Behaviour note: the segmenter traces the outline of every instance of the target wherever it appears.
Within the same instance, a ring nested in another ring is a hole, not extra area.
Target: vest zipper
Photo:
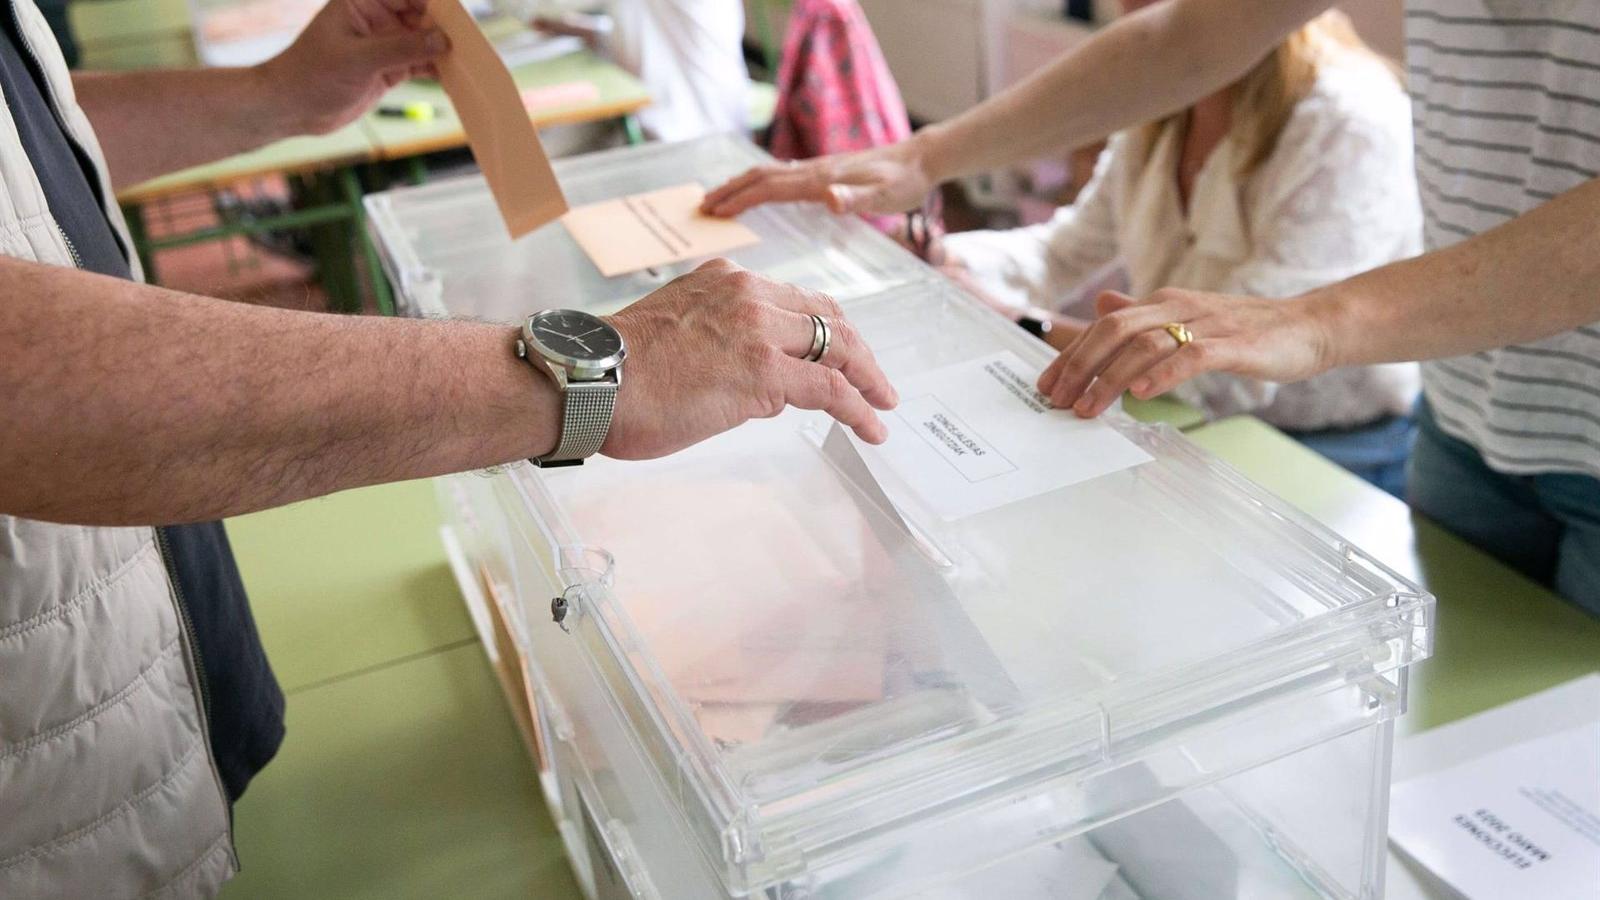
[[[74,268],[83,269],[83,264],[81,258],[74,244],[71,239],[60,225],[56,223],[56,229],[66,246],[73,264]]]
[[[38,74],[50,106],[65,139],[74,151],[76,158],[90,159],[60,116],[60,104],[54,85],[50,80],[18,16],[15,0],[7,0],[7,6],[20,43],[32,66],[32,70]],[[82,260],[75,246],[59,223],[55,223],[56,229],[66,246],[75,269],[83,269]],[[121,238],[112,228],[114,235],[120,244]],[[96,193],[100,193],[101,185],[95,185]]]
[[[196,672],[196,681],[205,718],[209,720],[211,713],[211,707],[209,689],[196,633],[183,591],[165,528],[156,527],[158,548],[172,586],[175,604],[190,650]]]
[[[233,856],[235,868],[239,867],[237,849],[234,840],[234,811],[211,748],[210,726],[211,706],[209,686],[196,633],[165,527],[156,526],[155,531],[158,552],[172,588],[172,596],[182,629],[186,664],[196,685],[199,702],[199,721],[205,754],[217,787],[226,807],[229,849]]]

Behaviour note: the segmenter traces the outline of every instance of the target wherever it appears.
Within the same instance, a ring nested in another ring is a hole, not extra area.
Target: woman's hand
[[[1106,292],[1097,299],[1098,319],[1042,372],[1037,388],[1058,408],[1070,407],[1083,418],[1099,415],[1127,389],[1140,400],[1156,396],[1203,372],[1214,371],[1278,382],[1298,381],[1327,370],[1331,358],[1323,305],[1306,298],[1270,300],[1163,288],[1141,302],[1117,292]],[[1169,323],[1183,324],[1193,337],[1184,347],[1164,328]]]
[[[700,208],[709,215],[732,217],[752,207],[766,203],[806,201],[826,203],[833,213],[891,214],[917,208],[936,183],[926,166],[917,136],[897,144],[856,153],[820,157],[806,161],[777,163],[755,167],[711,191]]]

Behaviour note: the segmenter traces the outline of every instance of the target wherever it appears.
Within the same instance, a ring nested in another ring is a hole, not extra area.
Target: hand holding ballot
[[[474,157],[482,170],[513,239],[522,236],[566,212],[567,205],[521,94],[500,56],[460,0],[332,0],[316,16],[288,49],[262,66],[263,81],[273,86],[272,95],[302,123],[297,132],[325,133],[342,127],[373,106],[388,88],[411,77],[438,77],[465,129]]]
[[[444,33],[425,20],[426,0],[335,0],[325,5],[285,51],[262,65],[263,82],[273,86],[270,95],[303,121],[299,131],[324,134],[347,124],[372,107],[388,88],[408,78],[434,75],[434,64],[452,45]]]
[[[874,410],[891,410],[899,399],[869,350],[843,316],[836,302],[826,295],[766,279],[720,258],[706,263],[616,314],[611,320],[629,348],[626,376],[619,391],[613,426],[601,452],[614,458],[639,459],[666,455],[755,418],[775,417],[788,406],[824,411],[873,444],[883,443],[889,432]],[[818,324],[816,316],[826,323],[826,341]]]

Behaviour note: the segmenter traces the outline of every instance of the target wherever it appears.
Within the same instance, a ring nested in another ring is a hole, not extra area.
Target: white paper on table
[[[1013,353],[1006,351],[937,369],[899,382],[900,406],[882,417],[890,432],[887,444],[863,448],[870,466],[887,465],[937,515],[946,520],[958,519],[1147,462],[1152,457],[1102,421],[1080,419],[1068,410],[1051,409],[1033,387],[1041,370],[1025,363]]]
[[[1515,897],[1594,899],[1600,895],[1600,722],[1592,722],[1492,752],[1459,765],[1397,783],[1392,790],[1390,817],[1391,838],[1397,848],[1466,897],[1481,899]]]

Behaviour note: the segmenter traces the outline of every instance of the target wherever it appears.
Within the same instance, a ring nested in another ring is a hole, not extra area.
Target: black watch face
[[[583,312],[568,310],[558,310],[537,314],[528,325],[532,335],[547,350],[577,361],[600,361],[616,357],[622,350],[622,339],[617,331],[598,317]]]

